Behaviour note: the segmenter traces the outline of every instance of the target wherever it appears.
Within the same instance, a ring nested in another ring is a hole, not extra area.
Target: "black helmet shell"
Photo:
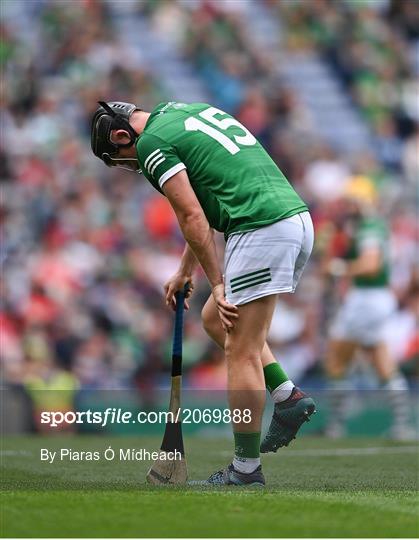
[[[103,160],[104,153],[110,156],[116,155],[120,148],[132,146],[138,136],[138,134],[129,123],[129,118],[135,110],[141,110],[135,104],[122,102],[110,102],[108,103],[100,101],[100,105],[94,114],[91,126],[91,147],[94,154],[98,157]],[[119,144],[112,142],[110,136],[113,129],[124,129],[129,133],[131,140],[129,143]]]

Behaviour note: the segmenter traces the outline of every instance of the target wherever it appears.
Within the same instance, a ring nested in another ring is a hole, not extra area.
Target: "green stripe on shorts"
[[[231,290],[233,294],[242,290],[259,284],[264,283],[271,281],[271,277],[270,268],[265,268],[265,269],[249,273],[239,277],[230,280]]]
[[[233,294],[242,290],[253,286],[271,281],[271,277],[269,275],[268,277],[264,279],[260,279],[254,282],[249,283],[241,287],[239,287],[231,290]]]
[[[249,278],[253,276],[258,277],[258,275],[263,273],[270,272],[270,267],[255,271],[233,278],[230,281],[230,283],[233,287],[233,282],[235,286],[236,285],[243,280],[247,280],[247,278]]]
[[[270,271],[268,271],[261,274],[259,274],[256,276],[245,279],[242,280],[242,281],[231,284],[231,288],[233,289],[241,286],[267,277],[271,278]]]

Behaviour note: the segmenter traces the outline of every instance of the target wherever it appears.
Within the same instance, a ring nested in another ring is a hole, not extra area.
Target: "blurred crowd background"
[[[321,271],[321,258],[335,241],[333,224],[338,220],[341,194],[353,177],[366,177],[374,183],[380,198],[379,209],[391,228],[392,284],[400,304],[389,325],[388,339],[392,352],[412,381],[417,373],[419,338],[415,325],[418,307],[417,216],[419,165],[418,99],[419,81],[419,3],[414,0],[101,0],[3,0],[1,7],[1,54],[2,72],[0,166],[1,170],[1,355],[3,380],[31,388],[140,388],[145,395],[155,385],[168,383],[172,316],[163,303],[163,283],[176,269],[184,245],[175,218],[166,201],[139,175],[108,169],[90,152],[90,121],[98,99],[134,102],[148,112],[161,101],[206,101],[237,116],[260,140],[310,207],[316,229],[316,249],[296,295],[281,295],[270,336],[274,352],[297,382],[304,378],[322,383],[322,369],[328,324],[345,290],[345,283],[332,287]],[[202,273],[196,276],[196,291],[186,322],[185,356],[186,386],[223,389],[227,378],[222,353],[205,336],[198,315],[210,290]]]

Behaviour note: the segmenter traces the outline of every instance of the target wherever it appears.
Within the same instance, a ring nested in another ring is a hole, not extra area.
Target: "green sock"
[[[282,368],[278,362],[272,362],[263,368],[264,372],[265,384],[269,392],[271,392],[283,383],[289,380],[289,378],[285,372]]]
[[[235,450],[235,454],[237,457],[248,458],[258,458],[260,455],[260,444],[261,432],[247,433],[234,432]]]

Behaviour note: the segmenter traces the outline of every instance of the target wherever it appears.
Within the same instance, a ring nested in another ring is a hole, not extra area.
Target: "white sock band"
[[[247,458],[239,457],[235,456],[233,460],[233,465],[236,470],[242,473],[248,474],[254,472],[256,468],[260,465],[260,458]]]
[[[271,396],[274,402],[277,403],[284,401],[289,398],[295,385],[294,384],[291,380],[289,380],[281,384],[271,392]]]

